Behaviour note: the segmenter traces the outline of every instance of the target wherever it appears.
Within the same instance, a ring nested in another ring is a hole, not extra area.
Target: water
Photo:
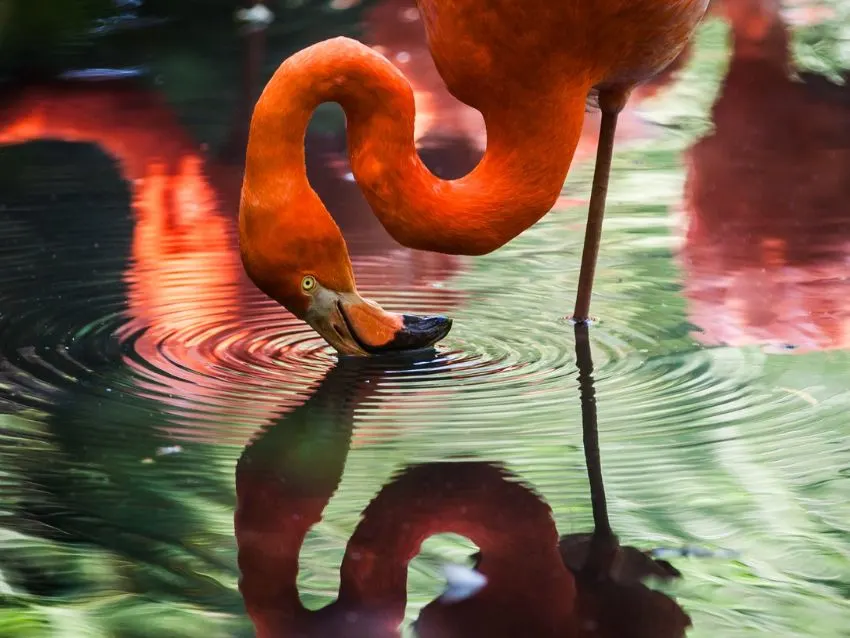
[[[357,528],[350,553],[404,551],[405,528],[460,532],[456,508],[480,508],[491,533],[466,529],[483,551],[485,613],[433,602],[417,625],[422,632],[463,628],[483,635],[566,613],[572,591],[543,567],[557,562],[545,552],[550,506],[570,566],[580,573],[594,521],[590,484],[598,500],[602,475],[611,527],[623,547],[620,560],[601,585],[578,578],[581,618],[628,617],[629,605],[658,612],[642,626],[646,636],[681,635],[684,609],[693,625],[688,636],[849,636],[850,446],[845,440],[850,386],[850,262],[850,92],[833,81],[846,65],[847,19],[840,4],[794,7],[782,15],[795,37],[787,41],[775,15],[757,42],[730,46],[722,17],[707,21],[688,60],[675,74],[642,91],[622,119],[589,337],[598,417],[593,420],[586,369],[582,413],[576,358],[588,365],[586,345],[567,320],[575,288],[598,116],[591,114],[562,198],[542,222],[493,255],[474,259],[419,253],[396,246],[372,216],[348,175],[341,116],[333,107],[319,109],[308,139],[310,178],[344,230],[362,292],[391,310],[449,314],[456,324],[434,353],[372,364],[338,359],[318,336],[259,293],[242,272],[234,231],[247,117],[255,92],[287,53],[331,34],[353,33],[383,51],[408,74],[417,92],[419,142],[428,164],[445,177],[461,175],[476,163],[485,143],[480,116],[447,97],[430,63],[412,2],[393,0],[345,11],[280,13],[268,32],[236,33],[230,24],[201,28],[166,22],[124,37],[127,45],[101,61],[82,51],[65,80],[6,88],[0,106],[0,446],[1,450],[0,634],[15,636],[253,636],[245,605],[272,624],[290,603],[293,578],[306,608],[320,609],[336,598],[345,546]],[[428,540],[408,572],[407,626],[445,587],[444,562],[467,564],[471,542],[444,534]],[[296,615],[314,635],[382,635],[373,625],[397,613],[398,599],[376,614],[343,600],[318,616]],[[803,66],[826,75],[790,80],[781,67],[789,49]],[[662,577],[654,582],[670,599],[634,584],[646,572]],[[242,548],[247,602],[238,591],[237,537]],[[601,635],[641,635],[636,620],[628,628],[603,626]],[[655,550],[682,578],[638,552]],[[731,14],[742,34],[757,22]],[[300,573],[290,570],[300,548]]]

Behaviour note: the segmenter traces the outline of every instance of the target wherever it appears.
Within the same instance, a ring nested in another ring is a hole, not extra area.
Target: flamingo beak
[[[384,310],[375,302],[362,298],[356,293],[339,293],[322,288],[315,294],[305,320],[341,354],[360,356],[367,356],[393,352],[411,351],[427,348],[444,338],[451,329],[452,320],[442,316],[423,316],[391,313]]]

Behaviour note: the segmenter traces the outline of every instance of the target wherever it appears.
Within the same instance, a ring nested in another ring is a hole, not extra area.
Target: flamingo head
[[[416,350],[429,347],[446,336],[452,325],[451,319],[441,316],[423,316],[388,312],[375,302],[361,297],[356,288],[351,264],[345,244],[338,232],[325,234],[302,233],[297,236],[291,232],[286,240],[287,233],[253,233],[243,217],[241,232],[241,256],[247,274],[262,291],[282,305],[298,318],[304,320],[342,355],[369,356],[383,353]]]
[[[446,336],[451,327],[451,320],[442,316],[422,316],[407,314],[399,314],[386,311],[374,301],[361,297],[356,290],[338,291],[322,285],[317,277],[307,274],[301,279],[300,288],[306,299],[306,311],[303,318],[338,351],[343,354],[364,356],[397,351],[408,351],[429,347]]]

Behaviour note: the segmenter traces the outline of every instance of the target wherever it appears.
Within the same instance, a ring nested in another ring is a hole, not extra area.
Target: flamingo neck
[[[505,590],[511,590],[508,598],[532,595],[539,601],[549,602],[549,596],[556,598],[562,611],[569,615],[575,591],[572,578],[566,570],[558,552],[558,535],[549,507],[529,489],[509,479],[501,469],[485,463],[445,463],[410,467],[384,487],[364,512],[361,522],[348,543],[341,567],[339,602],[382,613],[388,617],[402,620],[406,603],[407,570],[409,562],[419,551],[424,540],[438,533],[457,533],[473,541],[482,550],[478,569],[491,581],[481,594],[498,599]]]
[[[483,254],[500,247],[540,219],[552,206],[561,192],[581,131],[589,81],[566,85],[561,83],[516,95],[507,103],[480,106],[487,127],[488,141],[484,158],[468,175],[457,180],[440,180],[423,165],[414,145],[414,96],[408,81],[388,60],[359,42],[338,37],[309,47],[286,60],[271,78],[254,110],[248,147],[242,207],[244,231],[262,233],[268,230],[322,227],[325,233],[340,233],[306,179],[304,141],[307,124],[317,105],[333,100],[343,107],[347,119],[349,151],[354,176],[379,220],[395,239],[407,247],[453,254]]]

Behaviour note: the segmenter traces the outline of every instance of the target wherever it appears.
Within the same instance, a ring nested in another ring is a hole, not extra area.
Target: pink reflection
[[[706,345],[760,345],[772,349],[803,351],[836,349],[850,347],[850,211],[847,204],[850,199],[850,91],[808,74],[800,81],[790,76],[789,30],[775,0],[737,0],[718,4],[717,11],[732,24],[733,52],[729,70],[713,110],[714,131],[688,150],[685,202],[687,230],[681,255],[691,321],[703,331],[694,336]],[[797,20],[823,15],[810,7],[812,14],[795,13]]]
[[[139,355],[159,366],[157,344],[169,334],[182,332],[200,321],[216,317],[232,321],[238,310],[239,257],[232,249],[230,223],[219,211],[219,195],[208,179],[202,149],[192,140],[157,93],[127,82],[60,82],[25,88],[18,92],[1,113],[0,143],[11,144],[45,139],[94,144],[115,160],[119,173],[130,186],[132,208],[136,224],[134,228],[131,264],[125,276],[128,286],[128,322],[123,326],[119,337],[145,328],[147,333],[135,343]],[[187,366],[197,370],[203,362],[188,360]]]
[[[221,213],[222,202],[234,193],[221,193],[211,181],[204,155],[157,93],[130,82],[61,82],[22,88],[1,112],[0,143],[9,144],[47,139],[96,145],[114,160],[120,174],[129,184],[134,221],[131,262],[124,276],[128,286],[126,321],[117,332],[122,341],[135,334],[134,355],[127,363],[143,372],[139,382],[143,389],[160,389],[165,384],[172,390],[165,399],[177,413],[213,398],[217,388],[191,382],[193,375],[208,375],[210,362],[196,355],[194,341],[211,324],[239,322],[241,265],[233,239],[233,220]]]

